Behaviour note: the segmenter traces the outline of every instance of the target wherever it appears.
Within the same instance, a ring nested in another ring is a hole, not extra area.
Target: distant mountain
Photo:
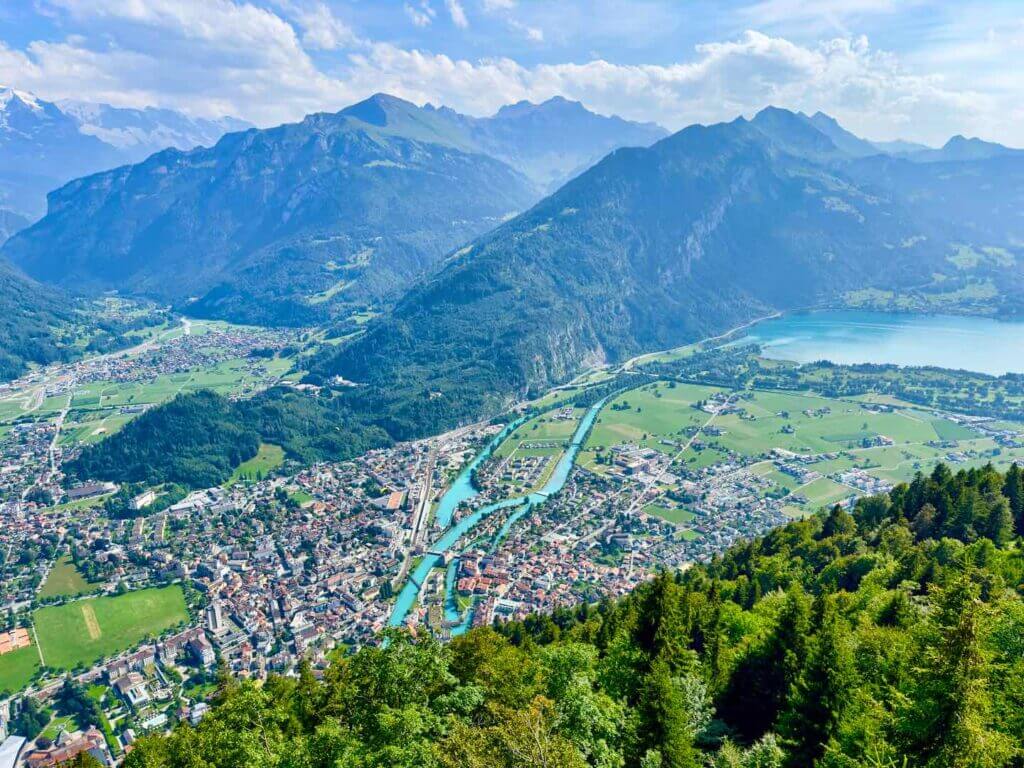
[[[816,129],[829,138],[838,149],[850,157],[860,157],[876,155],[880,150],[878,145],[861,138],[841,126],[836,119],[820,111],[807,119]]]
[[[168,148],[189,149],[200,146],[212,146],[226,133],[245,130],[253,126],[248,122],[230,117],[215,119],[195,118],[173,110],[148,107],[141,109],[123,108],[72,100],[58,101],[59,108],[78,121],[80,132],[93,136],[125,153],[125,162],[138,162],[154,153]]]
[[[641,351],[666,348],[713,334],[772,311],[814,304],[856,287],[918,285],[923,275],[951,269],[944,229],[912,215],[899,198],[858,183],[827,158],[842,155],[827,136],[814,137],[806,119],[779,111],[726,124],[690,127],[648,148],[618,150],[526,213],[455,253],[438,272],[412,289],[389,314],[370,324],[365,336],[325,353],[313,366],[313,376],[325,380],[337,375],[361,384],[349,396],[363,408],[387,416],[387,428],[397,436],[424,434],[469,418],[498,412],[509,401],[573,377],[585,364],[622,360]],[[776,139],[785,125],[792,128],[784,143]]]
[[[879,150],[887,154],[903,155],[932,149],[926,145],[898,139],[889,141],[876,141],[870,142]]]
[[[12,211],[0,208],[0,246],[15,233],[29,225],[30,221],[25,217]]]
[[[941,226],[947,234],[966,242],[986,246],[1018,248],[1024,241],[1024,218],[1019,214],[1024,208],[1024,152],[994,143],[954,136],[942,149],[901,150],[915,146],[897,141],[889,153],[846,130],[833,118],[820,112],[811,116],[769,106],[757,114],[750,122],[782,151],[833,167],[866,189],[878,189],[898,200],[917,220]]]
[[[337,114],[313,114],[300,123],[227,135],[211,148],[163,151],[142,162],[74,181],[50,195],[50,214],[9,241],[3,252],[33,277],[77,290],[121,289],[187,305],[192,313],[260,323],[307,324],[326,320],[343,309],[375,303],[401,290],[447,252],[536,201],[536,191],[522,175],[496,159],[469,151],[460,134],[434,112],[391,97],[378,96]]]
[[[447,109],[418,106],[380,93],[335,114],[314,114],[299,124],[227,136],[214,147],[186,153],[164,152],[142,163],[73,182],[52,195],[50,215],[9,243],[5,252],[32,276],[76,290],[121,289],[177,302],[193,313],[253,322],[301,324],[323,322],[351,308],[391,300],[447,252],[535,203],[543,186],[580,170],[609,150],[626,143],[649,143],[664,134],[662,129],[593,114],[576,103],[557,98],[540,105],[522,103],[480,120]]]
[[[592,165],[614,149],[629,146],[648,146],[669,135],[665,129],[655,124],[630,122],[616,116],[602,116],[589,111],[581,104],[558,96],[539,104],[524,101],[503,107],[493,116],[486,118],[469,118],[442,108],[438,112],[464,127],[472,144],[483,152],[503,160],[525,174],[542,189],[549,192]]]
[[[525,101],[503,107],[493,116],[481,118],[461,114],[447,107],[435,107],[429,104],[421,108],[386,94],[377,95],[342,110],[341,114],[396,135],[421,141],[443,144],[496,158],[517,170],[533,182],[539,192],[550,191],[597,162],[612,150],[627,146],[648,146],[668,135],[666,130],[652,123],[635,123],[613,116],[609,117],[590,112],[582,104],[559,97],[537,104]]]
[[[0,86],[0,207],[34,220],[46,213],[46,194],[73,179],[140,159],[153,151],[171,146],[190,148],[199,143],[211,143],[236,121],[197,121],[168,110],[124,110],[102,105],[68,104],[60,105],[42,100],[26,92]]]
[[[121,156],[117,150],[94,137],[81,132],[77,121],[53,104],[40,100],[25,92],[4,88],[0,92],[0,206],[30,218],[37,218],[45,212],[45,197],[48,192],[69,180],[121,162]]]
[[[919,151],[904,153],[905,157],[916,162],[958,162],[984,160],[1009,157],[1024,158],[1024,150],[1011,148],[994,142],[990,142],[977,138],[968,138],[958,135],[953,137],[940,149],[924,149]]]

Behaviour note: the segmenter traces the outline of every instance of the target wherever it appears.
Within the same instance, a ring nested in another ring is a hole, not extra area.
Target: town
[[[372,451],[347,461],[301,467],[287,462],[265,474],[195,491],[168,505],[155,505],[158,493],[144,489],[129,500],[129,515],[114,519],[101,504],[119,489],[111,483],[64,483],[59,466],[77,447],[58,443],[59,420],[13,422],[3,441],[3,565],[0,595],[7,620],[0,642],[0,684],[9,695],[0,708],[0,736],[16,735],[33,716],[41,723],[37,738],[19,746],[27,766],[49,766],[85,750],[112,765],[139,735],[201,718],[220,674],[261,679],[272,673],[295,674],[303,662],[321,668],[336,656],[379,641],[397,626],[447,639],[469,628],[623,595],[659,569],[682,569],[826,504],[848,505],[936,462],[1019,461],[1020,433],[986,419],[797,395],[739,392],[666,380],[624,380],[622,388],[592,405],[574,405],[575,389],[564,390],[553,404],[523,408],[515,421],[476,424],[433,438]],[[290,337],[225,333],[208,339],[188,333],[136,356],[71,364],[46,385],[42,403],[59,396],[73,404],[90,381],[148,382],[245,359],[246,388],[276,382],[252,349],[289,343]],[[113,636],[119,615],[132,611],[132,630]],[[73,702],[92,701],[83,716]]]

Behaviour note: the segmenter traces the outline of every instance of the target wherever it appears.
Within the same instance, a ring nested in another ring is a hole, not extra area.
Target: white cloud
[[[430,25],[436,15],[436,11],[432,7],[427,0],[422,0],[417,6],[407,3],[403,6],[406,14],[414,25],[418,27],[425,27]]]
[[[290,0],[278,0],[279,5],[302,29],[302,42],[305,47],[312,50],[334,50],[360,44],[360,40],[346,23],[337,17],[327,5],[321,2],[311,6],[297,6]]]
[[[451,17],[452,21],[457,27],[465,29],[470,25],[464,9],[459,0],[445,0],[447,8]]]
[[[532,27],[522,23],[515,19],[509,19],[508,23],[511,28],[523,34],[530,40],[536,42],[543,42],[544,38],[544,34],[542,29],[536,27]]]
[[[484,11],[489,13],[504,10],[510,10],[516,6],[516,0],[482,0],[482,7]]]
[[[578,99],[597,111],[659,122],[673,129],[695,122],[714,122],[750,114],[769,103],[806,111],[824,110],[855,131],[877,139],[901,137],[938,143],[954,133],[973,134],[1018,145],[1024,144],[1024,82],[1012,75],[1023,54],[1012,52],[1022,30],[1011,26],[959,51],[959,60],[1007,62],[1004,73],[995,65],[988,77],[943,77],[939,60],[910,69],[900,57],[872,48],[864,37],[842,36],[805,46],[782,37],[749,31],[733,39],[702,44],[665,64],[619,64],[599,58],[583,62],[554,62],[527,66],[508,58],[467,60],[382,42],[360,40],[316,0],[275,0],[280,14],[241,0],[49,0],[65,17],[62,24],[73,33],[61,41],[36,41],[19,50],[0,43],[0,81],[38,92],[43,98],[77,98],[137,106],[154,104],[206,115],[233,114],[263,125],[298,119],[312,111],[333,110],[380,90],[419,102],[443,103],[473,114],[489,114],[504,104],[524,99],[539,101],[557,95]],[[330,58],[328,73],[308,50],[345,48]],[[436,14],[427,2],[408,6],[432,21]]]

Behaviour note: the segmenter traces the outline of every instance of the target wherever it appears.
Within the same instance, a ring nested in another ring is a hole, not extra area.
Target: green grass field
[[[19,649],[0,655],[0,692],[7,691],[12,693],[20,690],[28,684],[39,667],[38,652],[34,644],[28,647]]]
[[[645,506],[643,511],[647,514],[659,517],[667,521],[677,525],[690,523],[697,517],[691,512],[687,510],[679,508],[672,508],[662,505],[652,503]]]
[[[594,450],[599,447],[608,448],[617,444],[630,443],[668,452],[673,452],[673,446],[663,444],[662,440],[683,443],[688,439],[684,433],[687,428],[700,428],[709,418],[709,414],[693,407],[695,403],[723,390],[713,387],[659,382],[618,395],[603,408],[585,446],[585,450]]]
[[[94,591],[97,585],[89,583],[78,570],[69,557],[65,556],[57,560],[47,577],[38,594],[38,598],[43,598],[59,596],[66,596],[73,597]]]
[[[259,448],[257,455],[237,467],[225,485],[231,485],[238,482],[255,482],[260,478],[265,477],[269,472],[278,467],[284,462],[284,451],[279,445],[262,443]]]
[[[70,669],[91,664],[100,659],[134,647],[141,641],[189,620],[181,586],[173,585],[165,588],[151,588],[118,595],[78,600],[59,606],[46,606],[35,611],[33,617],[46,665],[58,669]]]
[[[558,455],[571,440],[583,411],[575,408],[571,419],[554,419],[556,411],[550,411],[528,420],[507,437],[495,451],[494,456],[500,460],[514,453],[521,456]],[[523,443],[529,444],[536,442],[551,443],[551,447],[529,449],[521,447]]]

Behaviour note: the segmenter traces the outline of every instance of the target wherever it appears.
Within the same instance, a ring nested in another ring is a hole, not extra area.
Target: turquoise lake
[[[1024,322],[944,315],[916,315],[853,311],[827,311],[787,315],[762,322],[749,329],[741,340],[761,343],[765,357],[804,363],[827,359],[838,364],[869,363],[887,363],[908,366],[934,366],[1000,375],[1008,372],[1024,373]]]

